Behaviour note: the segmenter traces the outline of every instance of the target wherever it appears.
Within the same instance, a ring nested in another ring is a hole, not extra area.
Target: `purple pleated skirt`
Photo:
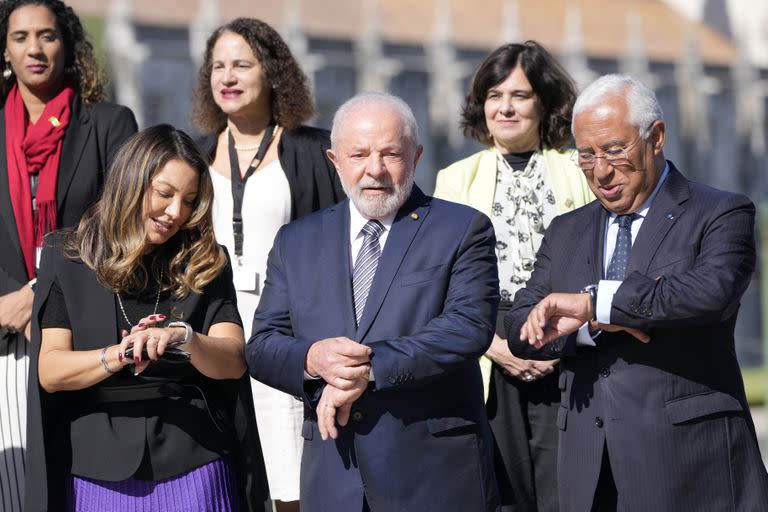
[[[226,460],[218,459],[181,475],[160,481],[137,480],[132,478],[117,482],[108,482],[71,476],[68,488],[68,511],[75,512],[239,512],[239,505],[233,472]]]

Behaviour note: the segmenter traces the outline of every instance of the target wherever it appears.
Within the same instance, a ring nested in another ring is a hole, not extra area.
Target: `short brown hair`
[[[264,70],[267,82],[272,86],[271,107],[273,119],[280,125],[289,129],[295,128],[314,114],[314,108],[307,78],[299,66],[286,44],[277,32],[265,22],[252,18],[237,18],[215,30],[207,40],[204,61],[198,73],[193,99],[191,118],[193,124],[202,131],[208,133],[218,133],[224,129],[227,117],[214,101],[210,82],[212,70],[212,51],[220,36],[227,31],[241,36],[249,45]]]
[[[476,72],[463,108],[461,126],[466,136],[474,139],[485,145],[492,145],[493,141],[485,120],[484,105],[489,89],[505,80],[516,67],[520,66],[526,75],[540,103],[542,112],[541,127],[541,143],[543,147],[559,148],[568,143],[572,137],[570,127],[573,105],[576,98],[576,90],[573,80],[565,70],[547,50],[537,42],[529,40],[521,44],[506,44],[496,49],[485,59]]]

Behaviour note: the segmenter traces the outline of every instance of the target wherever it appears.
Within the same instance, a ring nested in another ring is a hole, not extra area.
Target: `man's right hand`
[[[341,390],[350,390],[356,387],[357,382],[362,379],[367,382],[370,371],[370,362],[371,348],[345,337],[336,337],[319,340],[312,344],[307,354],[305,365],[305,372],[314,377],[319,377],[332,386]]]

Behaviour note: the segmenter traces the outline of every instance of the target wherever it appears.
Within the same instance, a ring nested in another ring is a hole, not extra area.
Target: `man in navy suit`
[[[349,99],[334,116],[330,156],[349,199],[283,227],[276,237],[269,259],[265,286],[246,351],[251,376],[271,386],[302,398],[305,404],[304,445],[301,473],[302,511],[495,511],[499,503],[493,473],[491,436],[483,408],[482,386],[478,360],[490,344],[498,301],[498,283],[492,225],[486,216],[468,207],[427,197],[414,184],[414,171],[422,150],[413,113],[401,99],[373,92]]]
[[[747,511],[768,510],[768,479],[762,463],[734,347],[734,328],[740,301],[755,267],[754,206],[746,197],[710,188],[687,180],[663,154],[666,129],[654,92],[626,74],[602,77],[585,89],[574,106],[573,130],[580,164],[598,201],[555,219],[544,237],[532,277],[515,298],[514,307],[504,319],[513,353],[531,358],[561,358],[562,403],[557,423],[561,431],[558,473],[560,502],[563,512],[626,510]]]

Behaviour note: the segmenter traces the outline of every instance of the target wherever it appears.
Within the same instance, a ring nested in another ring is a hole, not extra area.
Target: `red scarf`
[[[6,147],[10,197],[29,279],[35,277],[36,248],[42,247],[43,235],[56,229],[57,210],[56,189],[63,137],[70,119],[71,103],[75,93],[71,87],[67,86],[46,104],[43,114],[35,124],[28,123],[28,115],[17,86],[13,86],[7,98],[5,106]],[[33,215],[30,185],[30,174],[38,174],[39,178],[36,196],[36,210]]]

